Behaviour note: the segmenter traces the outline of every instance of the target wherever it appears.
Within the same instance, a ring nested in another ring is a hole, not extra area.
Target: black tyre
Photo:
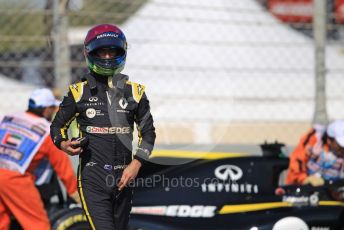
[[[63,229],[66,230],[91,230],[91,228],[88,223],[84,211],[80,208],[73,208],[71,209],[67,209],[61,210],[54,214],[51,218],[51,230]]]

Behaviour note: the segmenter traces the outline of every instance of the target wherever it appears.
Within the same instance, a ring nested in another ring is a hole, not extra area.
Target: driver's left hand
[[[120,181],[118,184],[118,190],[121,191],[127,184],[135,179],[138,173],[141,166],[141,164],[138,160],[134,159],[124,170]]]

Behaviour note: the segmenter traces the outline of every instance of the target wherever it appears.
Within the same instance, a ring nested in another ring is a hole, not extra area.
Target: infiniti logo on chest
[[[91,102],[97,102],[98,100],[98,98],[96,97],[90,97],[89,100]]]

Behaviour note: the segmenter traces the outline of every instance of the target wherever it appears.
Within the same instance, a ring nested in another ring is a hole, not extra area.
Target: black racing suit
[[[51,126],[51,135],[56,146],[60,148],[61,141],[68,139],[67,132],[68,126],[75,117],[79,127],[81,137],[87,136],[89,140],[88,144],[80,155],[78,174],[78,187],[84,209],[92,229],[98,229],[102,230],[111,229],[121,230],[126,228],[131,208],[132,188],[127,187],[119,193],[116,185],[121,177],[123,170],[132,160],[132,146],[134,122],[136,123],[139,135],[139,144],[134,158],[143,163],[147,160],[153,148],[155,139],[155,130],[148,100],[144,92],[144,86],[133,82],[129,82],[127,76],[120,74],[110,78],[89,74],[80,82],[71,85],[68,94],[64,99]]]

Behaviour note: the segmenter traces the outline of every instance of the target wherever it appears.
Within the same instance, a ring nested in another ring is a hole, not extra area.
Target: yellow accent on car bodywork
[[[268,203],[264,203],[248,204],[228,205],[223,206],[219,212],[219,214],[227,214],[244,212],[255,211],[270,209],[276,208],[287,207],[292,207],[292,203],[288,202],[272,202]]]
[[[322,206],[344,206],[344,202],[336,201],[319,201],[319,205]]]
[[[225,205],[220,209],[219,214],[228,214],[246,212],[258,211],[272,209],[276,208],[293,207],[294,205],[293,203],[289,202],[269,202],[267,203],[263,203],[245,204]],[[334,201],[320,201],[318,205],[321,206],[344,206],[344,202]]]
[[[206,152],[198,151],[178,150],[154,150],[151,155],[150,158],[159,157],[180,158],[195,159],[203,159],[214,160],[227,158],[242,157],[250,156],[249,154],[241,153],[221,152]]]

